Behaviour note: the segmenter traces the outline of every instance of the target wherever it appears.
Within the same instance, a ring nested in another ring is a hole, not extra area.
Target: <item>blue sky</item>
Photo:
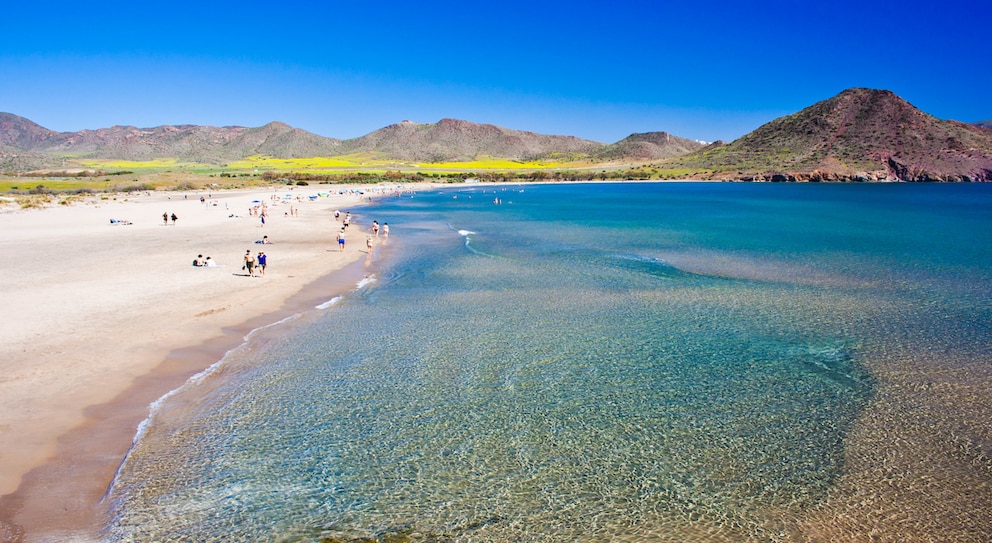
[[[328,137],[354,138],[404,119],[432,123],[447,117],[548,134],[572,135],[611,144],[634,132],[663,131],[698,140],[732,140],[777,117],[792,113],[851,87],[887,88],[937,118],[974,122],[992,118],[992,43],[987,32],[992,9],[990,0],[896,1],[629,1],[573,3],[538,0],[382,2],[202,1],[170,2],[10,2],[4,9],[5,28],[0,34],[0,109],[29,119],[51,130],[71,131],[121,125],[148,127],[169,124],[260,126],[276,120]]]

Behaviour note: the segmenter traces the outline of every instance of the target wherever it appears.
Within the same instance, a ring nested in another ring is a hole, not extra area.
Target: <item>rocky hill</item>
[[[992,132],[959,122],[940,120],[921,111],[889,91],[857,88],[850,89],[791,115],[779,118],[728,144],[713,146],[672,161],[680,167],[708,169],[713,177],[734,179],[803,180],[992,181]]]
[[[417,123],[406,121],[388,126],[361,137],[343,142],[342,147],[346,152],[370,152],[382,156],[401,160],[423,162],[443,162],[472,160],[481,156],[488,156],[518,160],[535,159],[561,154],[589,154],[603,148],[604,144],[569,136],[544,135],[455,119],[443,119],[437,123]]]
[[[545,135],[449,118],[435,123],[399,122],[354,139],[341,140],[319,136],[275,121],[259,128],[181,125],[146,128],[124,126],[64,133],[51,131],[19,116],[0,112],[0,171],[20,171],[67,166],[76,157],[136,160],[163,158],[218,164],[258,154],[279,158],[328,157],[364,152],[381,159],[409,162],[456,162],[488,157],[522,160],[548,158],[563,162],[578,160],[617,164],[645,165],[693,178],[790,181],[875,180],[936,181],[992,181],[992,130],[989,122],[970,124],[941,120],[926,114],[889,91],[854,88],[792,114],[774,120],[728,144],[718,142],[709,146],[663,132],[637,133],[611,145],[569,136]]]
[[[48,139],[59,133],[47,129],[27,119],[8,113],[0,113],[0,146],[7,149],[18,149],[27,150],[43,144]]]
[[[276,122],[258,128],[197,126],[193,125],[163,126],[152,128],[139,128],[131,126],[116,126],[102,129],[73,132],[57,132],[46,129],[26,119],[7,113],[0,113],[0,142],[8,153],[24,153],[39,157],[68,156],[142,161],[157,158],[179,158],[183,160],[212,163],[243,158],[255,154],[262,154],[286,158],[320,156],[337,154],[341,141],[320,136]]]
[[[650,132],[648,133],[635,133],[614,144],[606,146],[593,153],[594,157],[604,160],[649,160],[666,159],[681,156],[703,148],[706,144],[672,135],[666,132]]]
[[[557,160],[586,159],[604,161],[619,160],[640,161],[678,156],[700,147],[698,143],[662,132],[635,134],[615,144],[610,145],[570,136],[546,135],[453,119],[444,119],[436,123],[417,123],[406,121],[388,126],[361,137],[345,140],[324,137],[277,122],[256,128],[173,125],[145,128],[122,126],[74,132],[57,132],[44,128],[29,120],[9,113],[0,113],[0,169],[7,171],[52,167],[64,163],[63,158],[83,157],[142,161],[158,158],[175,158],[185,161],[219,164],[253,155],[264,155],[280,158],[335,156],[356,153],[367,153],[382,159],[415,162],[456,162],[488,157],[522,160],[549,158]]]

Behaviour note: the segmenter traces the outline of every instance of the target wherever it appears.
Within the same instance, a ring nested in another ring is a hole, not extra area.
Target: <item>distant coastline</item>
[[[68,133],[54,132],[11,113],[0,113],[0,171],[12,177],[48,177],[58,173],[108,185],[127,185],[133,175],[162,174],[178,185],[184,175],[209,175],[226,184],[248,181],[377,182],[381,181],[440,182],[477,178],[487,181],[543,180],[688,179],[787,182],[982,182],[992,180],[992,131],[982,123],[968,124],[934,118],[888,90],[852,88],[788,116],[780,117],[729,143],[695,141],[662,131],[637,133],[610,144],[559,135],[547,135],[454,119],[443,119],[435,123],[398,122],[355,139],[325,138],[276,121],[260,127],[163,126],[151,128],[121,126]]]

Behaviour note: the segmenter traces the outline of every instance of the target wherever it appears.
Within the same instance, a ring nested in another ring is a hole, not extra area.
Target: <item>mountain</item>
[[[25,171],[38,168],[53,167],[61,163],[59,159],[30,151],[34,147],[38,146],[58,133],[47,129],[27,119],[8,113],[0,112],[0,171]]]
[[[254,155],[290,158],[369,154],[381,159],[414,162],[456,162],[488,157],[516,160],[549,159],[566,162],[576,160],[610,163],[611,167],[649,164],[682,177],[746,180],[842,181],[859,180],[950,181],[992,181],[992,132],[988,122],[971,124],[941,120],[923,112],[889,91],[853,88],[787,116],[781,117],[730,143],[703,144],[661,132],[635,133],[611,145],[569,136],[545,135],[447,118],[435,123],[400,122],[358,138],[343,140],[323,137],[275,121],[259,128],[181,125],[146,128],[123,126],[74,132],[55,132],[14,114],[0,113],[0,171],[28,171],[33,169],[63,167],[80,157],[144,161],[159,158],[220,164]]]
[[[13,114],[0,112],[0,146],[12,149],[30,149],[44,142],[58,133],[45,128],[25,118]]]
[[[41,155],[82,156],[86,157],[140,161],[166,157],[201,162],[218,162],[243,158],[255,154],[263,154],[287,158],[317,156],[335,154],[340,144],[339,140],[323,137],[276,122],[257,128],[181,125],[150,128],[138,128],[131,126],[116,126],[102,129],[60,133],[43,128],[26,119],[5,113],[0,115],[0,143],[11,149]]]
[[[347,140],[322,137],[276,121],[258,128],[173,125],[145,128],[123,126],[63,133],[46,129],[27,119],[8,113],[0,113],[0,170],[23,170],[62,163],[62,157],[80,157],[143,161],[158,158],[176,158],[187,161],[219,164],[253,155],[264,155],[280,158],[332,156],[354,153],[369,153],[384,159],[429,162],[466,161],[486,156],[518,160],[553,157],[584,158],[605,148],[605,144],[568,136],[544,135],[454,119],[445,119],[433,124],[404,122],[388,126],[361,137]]]
[[[593,153],[594,157],[605,160],[649,160],[666,159],[681,156],[703,148],[706,144],[672,135],[666,132],[650,132],[648,133],[635,133],[614,144],[605,147]]]
[[[727,179],[815,180],[988,181],[992,181],[992,132],[959,122],[941,120],[923,112],[889,91],[857,88],[846,90],[834,97],[817,103],[794,114],[779,118],[728,144],[710,147],[672,161],[679,167],[710,169],[714,177]]]
[[[544,135],[455,119],[443,119],[437,123],[428,124],[406,121],[388,126],[361,137],[342,142],[342,148],[346,153],[359,152],[368,152],[395,159],[422,162],[447,162],[472,160],[482,156],[489,156],[517,160],[535,159],[560,154],[588,154],[602,148],[604,144],[569,136]]]
[[[975,123],[972,123],[976,126],[987,129],[992,129],[992,120],[986,120],[988,121],[983,121]]]
[[[174,125],[145,128],[123,126],[63,133],[48,130],[27,119],[7,113],[0,113],[0,154],[8,157],[3,169],[10,169],[10,158],[16,155],[22,161],[32,158],[34,164],[42,162],[48,165],[61,161],[61,157],[80,157],[143,161],[158,158],[176,158],[187,161],[219,164],[253,155],[293,158],[368,153],[383,159],[416,162],[455,162],[490,157],[514,160],[553,159],[590,159],[604,161],[640,161],[678,156],[699,148],[702,144],[662,132],[634,134],[615,144],[608,145],[571,136],[545,135],[456,119],[443,119],[436,123],[417,123],[406,121],[385,127],[358,138],[343,140],[323,137],[275,121],[259,128]]]

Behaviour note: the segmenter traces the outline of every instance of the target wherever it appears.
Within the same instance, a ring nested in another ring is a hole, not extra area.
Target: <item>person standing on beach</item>
[[[163,217],[164,225],[168,226],[169,217],[168,212],[164,212],[162,216]]]
[[[384,223],[382,229],[384,237],[388,239],[389,233],[389,228],[388,223]]]
[[[343,251],[345,247],[345,240],[343,231],[343,227],[342,229],[337,235],[337,240],[340,250]]]
[[[247,250],[244,259],[244,269],[246,269],[250,277],[254,277],[254,273],[255,259],[251,254],[250,250]]]
[[[171,218],[173,225],[176,225],[177,217],[178,216],[174,213],[172,213]]]
[[[265,276],[265,271],[267,264],[267,255],[263,252],[260,251],[258,254],[258,263],[257,261],[259,272],[259,276]]]

